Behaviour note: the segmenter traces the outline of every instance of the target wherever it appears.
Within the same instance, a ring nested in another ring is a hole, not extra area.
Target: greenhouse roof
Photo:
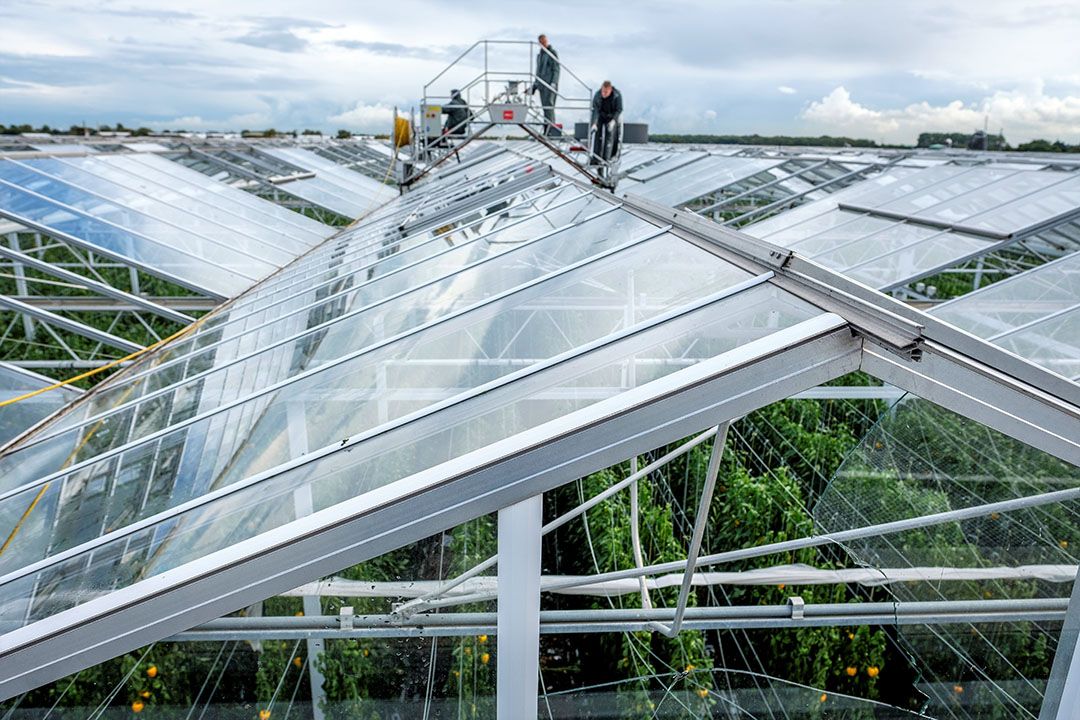
[[[234,278],[239,295],[195,323],[186,334],[146,354],[0,455],[0,516],[11,528],[0,561],[0,694],[6,697],[160,638],[173,635],[472,518],[498,510],[647,450],[726,422],[859,369],[1071,463],[1080,464],[1080,386],[808,259],[799,252],[634,195],[621,198],[565,178],[546,164],[501,148],[481,147],[308,251],[329,229],[293,215],[274,221],[279,232],[256,238],[251,219],[223,226],[283,256]],[[4,161],[9,214],[20,222],[92,238],[89,223],[107,223],[109,236],[125,232],[129,249],[162,242],[170,213],[189,213],[214,182],[191,171],[166,171],[163,158],[122,155],[60,162]],[[239,252],[224,230],[204,229],[202,262],[238,275],[216,248]],[[158,171],[190,191],[150,196],[145,185]],[[886,204],[878,195],[848,193],[841,201]],[[235,191],[218,184],[213,197],[240,204]],[[893,169],[894,183],[926,172]],[[964,232],[980,226],[974,211],[963,219]],[[1061,214],[1049,209],[1022,228]]]
[[[152,154],[134,153],[71,157],[35,158],[0,158],[0,216],[207,295],[228,299],[269,275],[332,234],[333,229]]]
[[[813,202],[747,227],[746,233],[787,247],[876,288],[888,289],[904,285],[1077,218],[1080,208],[1080,177],[1067,171],[943,165],[922,169],[894,167],[870,179]]]
[[[302,169],[315,171],[315,177],[303,178],[287,183],[283,186],[289,193],[323,206],[350,218],[362,217],[398,194],[396,190],[372,178],[327,159],[308,149],[284,147],[270,147],[258,151],[290,163]],[[390,157],[382,159],[382,169],[384,178],[390,177]]]
[[[1080,380],[1080,253],[1075,253],[1014,276],[934,308],[932,314],[956,326],[1073,380]]]

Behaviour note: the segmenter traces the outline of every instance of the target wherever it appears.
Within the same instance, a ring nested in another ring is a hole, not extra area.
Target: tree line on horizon
[[[973,133],[951,132],[924,132],[919,135],[915,145],[880,143],[871,139],[824,135],[819,136],[760,135],[670,134],[664,133],[650,134],[650,141],[659,143],[682,144],[763,145],[868,148],[927,148],[940,145],[966,149]],[[20,135],[26,133],[38,133],[55,135],[92,136],[104,133],[126,132],[135,137],[151,136],[159,133],[147,127],[129,128],[118,122],[115,126],[101,125],[95,128],[73,124],[67,128],[51,127],[47,124],[37,127],[27,124],[0,125],[0,135]],[[1060,140],[1035,139],[1012,147],[1001,133],[988,136],[988,149],[994,151],[1080,153],[1080,143],[1070,144]],[[285,131],[270,128],[259,130],[240,130],[241,137],[270,137],[323,135],[321,131],[310,129]],[[335,133],[338,139],[349,139],[354,133],[346,129],[340,129]],[[163,134],[188,132],[182,129],[159,131]]]
[[[928,148],[939,145],[961,149],[966,148],[972,137],[972,133],[948,132],[924,132],[919,135],[914,146],[905,144],[880,143],[874,140],[841,136],[812,136],[762,135],[650,134],[650,141],[659,143],[686,144],[767,145],[866,148],[884,149],[889,148]],[[1080,144],[1069,144],[1059,140],[1053,141],[1038,139],[1012,146],[1008,143],[1003,134],[988,135],[988,149],[992,151],[1043,152],[1056,152],[1073,153],[1080,152]]]

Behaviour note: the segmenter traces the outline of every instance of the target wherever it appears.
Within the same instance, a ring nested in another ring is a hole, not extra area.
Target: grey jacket
[[[560,65],[558,61],[558,55],[553,46],[549,45],[545,50],[542,46],[538,54],[536,64],[536,75],[538,80],[542,81],[552,88],[557,90],[560,72]],[[536,82],[533,87],[533,91],[544,87],[540,82]]]
[[[448,116],[444,128],[444,132],[456,135],[466,135],[468,128],[465,122],[469,116],[469,109],[467,103],[461,95],[462,94],[456,92],[450,97],[450,102],[442,107],[442,113]]]
[[[607,122],[613,119],[617,121],[621,119],[621,115],[623,110],[623,104],[621,94],[618,89],[613,87],[611,96],[608,101],[608,108],[603,108],[604,100],[599,89],[594,95],[591,106],[591,119],[590,124],[595,125],[599,122]]]

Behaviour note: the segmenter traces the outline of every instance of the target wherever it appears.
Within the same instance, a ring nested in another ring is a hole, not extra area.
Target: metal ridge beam
[[[53,265],[47,262],[0,244],[0,255],[41,272],[81,285],[89,290],[121,302],[127,306],[122,309],[141,309],[179,323],[186,325],[195,321],[192,317],[160,305],[150,300],[113,287],[105,283]],[[34,297],[32,301],[39,301],[53,298],[44,298]],[[69,303],[76,300],[68,298]]]
[[[79,322],[24,303],[4,295],[0,295],[0,306],[32,317],[55,327],[63,329],[128,353],[144,350],[144,346],[138,344],[86,325]]]
[[[800,255],[794,251],[723,227],[708,219],[632,195],[622,197],[625,209],[637,211],[656,220],[671,223],[675,232],[704,246],[711,245],[734,262],[740,259],[775,270],[777,285],[827,310],[841,315],[855,327],[896,350],[906,352],[904,343],[908,341],[910,350],[925,340],[930,340],[1066,402],[1080,410],[1080,384],[1022,358],[868,286]]]
[[[788,291],[826,310],[842,315],[857,329],[875,337],[903,353],[910,353],[922,341],[922,324],[897,313],[891,305],[903,305],[897,301],[874,302],[872,296],[860,296],[852,292],[852,286],[859,283],[819,265],[821,272],[814,276],[794,275],[789,265],[797,256],[794,251],[763,240],[756,239],[722,226],[709,219],[630,194],[623,197],[624,208],[641,214],[656,222],[671,223],[675,234],[734,263],[746,266],[747,260],[754,266],[775,271],[777,275],[773,282]]]

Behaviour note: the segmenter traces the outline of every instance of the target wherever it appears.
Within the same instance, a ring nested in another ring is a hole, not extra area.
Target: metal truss
[[[11,281],[15,294],[0,295],[0,306],[18,320],[19,333],[9,324],[3,336],[13,347],[8,359],[13,365],[43,369],[94,367],[110,358],[100,352],[106,348],[125,354],[142,349],[147,337],[152,341],[162,338],[161,329],[178,329],[195,321],[187,312],[213,310],[219,301],[205,296],[150,298],[140,291],[145,279],[136,265],[104,257],[97,251],[71,244],[63,233],[47,232],[8,222],[0,239],[0,273]],[[19,356],[19,344],[36,348],[31,360]],[[96,343],[88,352],[84,344],[73,342],[73,335]]]

